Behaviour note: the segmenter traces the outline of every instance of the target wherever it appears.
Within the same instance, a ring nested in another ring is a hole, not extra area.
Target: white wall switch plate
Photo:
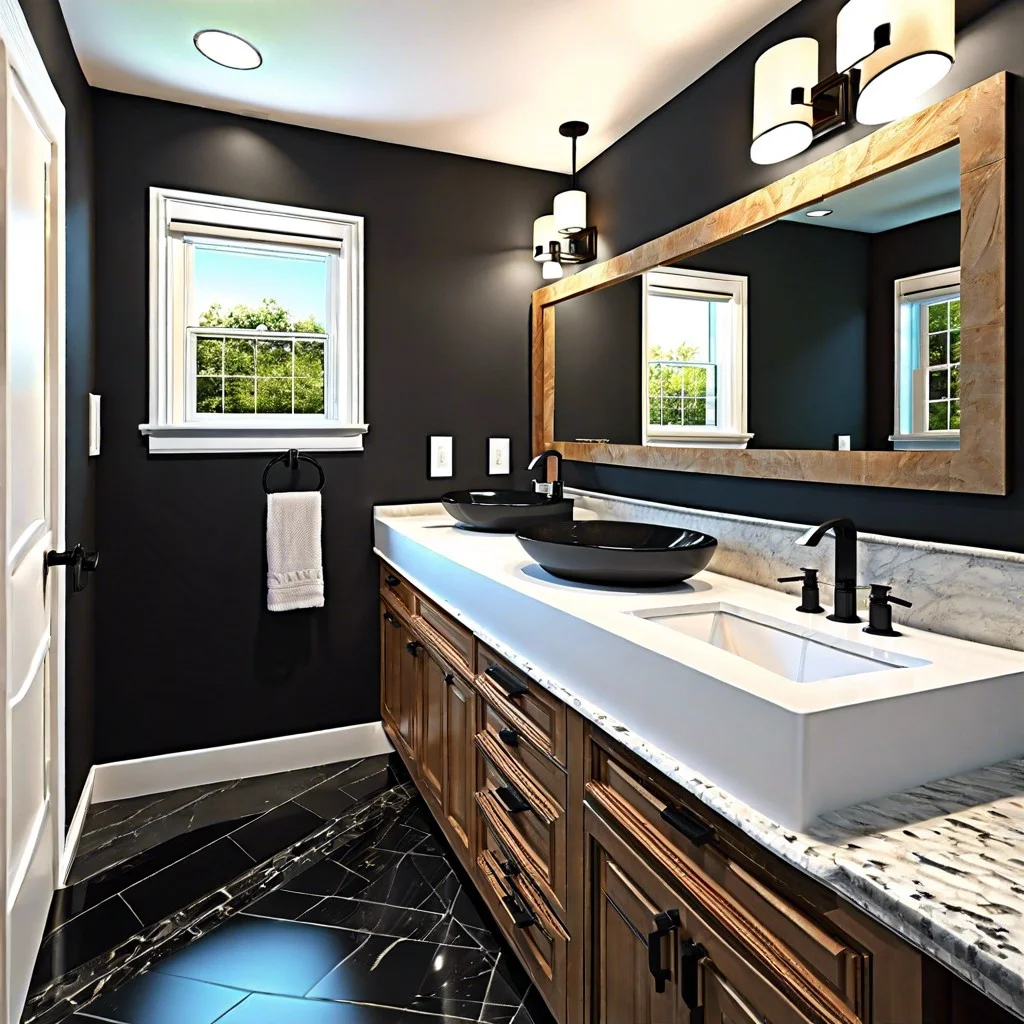
[[[493,437],[488,439],[488,475],[505,475],[511,473],[510,458],[510,439]]]
[[[452,477],[454,473],[453,458],[453,438],[449,436],[430,436],[429,441],[429,476],[435,478]]]
[[[851,451],[851,435],[837,435],[838,439],[838,451]]]
[[[89,456],[96,456],[100,454],[101,431],[101,395],[89,393],[88,398],[89,430]]]

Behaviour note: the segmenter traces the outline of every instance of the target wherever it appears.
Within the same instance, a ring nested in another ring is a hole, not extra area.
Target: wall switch
[[[510,458],[510,439],[491,437],[488,442],[488,475],[505,475],[511,473]]]
[[[89,432],[89,443],[88,456],[96,456],[100,455],[101,425],[100,415],[101,409],[101,396],[90,393],[88,397]]]
[[[837,447],[839,451],[851,451],[851,435],[837,435]]]
[[[453,458],[453,438],[449,436],[430,436],[429,441],[429,476],[435,478],[452,477],[454,473]]]

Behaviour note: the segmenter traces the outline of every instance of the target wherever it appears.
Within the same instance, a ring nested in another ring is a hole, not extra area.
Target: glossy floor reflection
[[[378,821],[372,830],[270,892],[209,934],[153,964],[150,969],[79,1010],[73,1019],[82,1024],[106,1021],[118,1024],[378,1024],[434,1024],[475,1021],[479,1024],[552,1024],[525,974],[506,948],[485,908],[464,884],[419,798],[415,797],[399,811]],[[259,852],[265,853],[274,843],[269,836]]]

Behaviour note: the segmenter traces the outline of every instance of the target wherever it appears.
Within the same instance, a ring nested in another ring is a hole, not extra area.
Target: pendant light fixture
[[[848,0],[837,17],[836,73],[817,82],[818,44],[813,38],[801,37],[784,41],[764,52],[755,64],[753,136],[750,153],[752,162],[769,165],[794,156],[808,148],[814,140],[855,120],[865,124],[880,124],[910,113],[919,97],[947,74],[955,59],[955,0]]]
[[[577,188],[577,139],[589,132],[589,125],[581,121],[568,121],[559,126],[561,136],[572,139],[572,171],[570,188],[556,195],[553,202],[553,212],[535,219],[533,233],[534,259],[543,264],[542,274],[545,280],[555,280],[562,276],[562,264],[581,264],[596,259],[596,227],[587,227],[587,208],[586,193]]]

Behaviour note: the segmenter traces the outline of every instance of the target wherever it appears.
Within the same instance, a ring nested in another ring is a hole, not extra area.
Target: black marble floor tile
[[[249,822],[231,834],[231,839],[257,862],[269,859],[324,825],[324,818],[293,802],[288,802]]]
[[[291,921],[299,920],[301,916],[322,901],[325,897],[290,891],[286,889],[275,889],[245,909],[244,913],[252,916]]]
[[[342,785],[344,775],[326,782],[296,797],[294,802],[299,805],[326,819],[339,817],[357,802],[357,798],[346,792]]]
[[[221,1019],[220,1024],[409,1024],[403,1012],[392,1009],[359,1005],[260,995],[251,996]],[[436,1019],[420,1017],[419,1024],[440,1024]]]
[[[122,897],[144,926],[154,924],[205,896],[215,892],[251,869],[257,861],[226,836],[124,890]]]
[[[342,866],[332,859],[324,859],[305,872],[286,883],[285,887],[288,891],[323,897],[339,895],[356,896],[370,884],[366,878]]]
[[[94,1017],[126,1024],[212,1024],[248,996],[248,992],[155,972],[149,972],[136,978],[91,1004],[85,1012]]]
[[[367,937],[357,933],[305,924],[239,916],[201,940],[155,965],[154,971],[265,994],[304,996],[335,967],[358,949]]]
[[[336,897],[327,897],[301,915],[298,919],[310,923],[344,928],[376,935],[410,939],[427,939],[437,928],[443,917],[439,914]]]

